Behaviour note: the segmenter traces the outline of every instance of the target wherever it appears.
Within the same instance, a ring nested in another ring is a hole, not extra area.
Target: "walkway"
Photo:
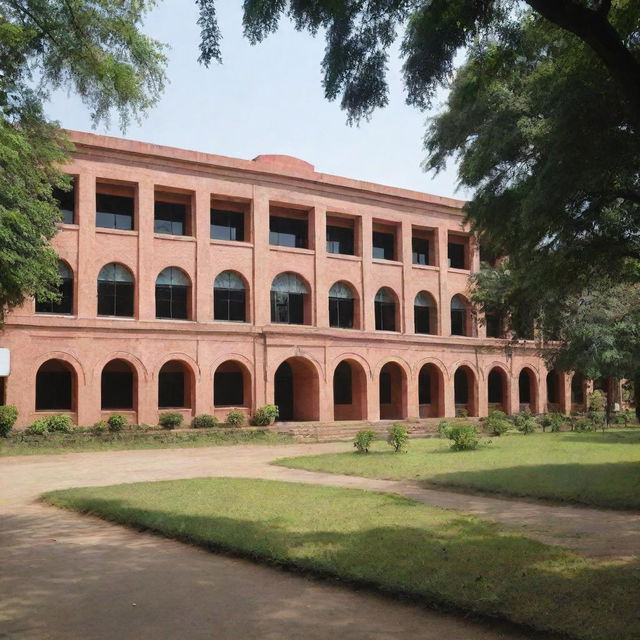
[[[310,640],[340,637],[359,638],[393,638],[409,635],[424,638],[464,638],[470,640],[522,640],[535,636],[497,625],[479,624],[405,603],[256,565],[246,561],[211,554],[188,546],[36,503],[38,495],[50,489],[201,476],[231,476],[258,477],[399,492],[431,504],[455,508],[526,529],[529,535],[598,555],[609,555],[612,548],[632,555],[640,551],[640,515],[550,506],[421,489],[417,485],[287,469],[267,464],[276,457],[347,450],[348,442],[270,447],[254,446],[91,453],[0,458],[0,636],[25,640],[75,638],[155,639],[159,638],[303,638]]]

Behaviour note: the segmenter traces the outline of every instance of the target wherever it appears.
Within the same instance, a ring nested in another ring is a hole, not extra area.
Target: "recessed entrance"
[[[315,368],[307,359],[300,357],[295,357],[285,360],[276,370],[274,378],[274,403],[279,407],[279,421],[310,421],[319,420],[319,379]]]

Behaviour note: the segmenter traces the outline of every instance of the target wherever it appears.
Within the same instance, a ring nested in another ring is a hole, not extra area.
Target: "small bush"
[[[107,421],[109,431],[115,433],[121,431],[128,426],[128,421],[126,417],[120,414],[112,414]]]
[[[629,427],[629,424],[633,423],[635,419],[635,412],[628,410],[622,410],[615,414],[615,420],[616,424],[621,424],[625,427]]]
[[[449,422],[445,419],[439,421],[437,428],[438,434],[440,438],[448,438],[448,436]]]
[[[593,411],[589,410],[587,414],[587,418],[591,421],[595,431],[599,428],[604,429],[606,421],[606,413],[603,411]]]
[[[506,414],[501,411],[497,410],[491,412],[484,422],[484,426],[487,432],[491,435],[499,437],[508,431],[511,425],[507,418]]]
[[[97,436],[102,435],[108,431],[110,425],[105,421],[102,420],[95,423],[90,429],[91,434]]]
[[[595,390],[588,396],[588,408],[589,412],[603,412],[605,409],[607,401],[607,396],[603,391],[599,390]]]
[[[0,407],[0,437],[7,437],[14,426],[18,416],[18,409],[13,405],[4,405]]]
[[[180,427],[183,423],[183,418],[182,414],[175,412],[164,412],[159,415],[159,423],[164,429],[171,430]]]
[[[559,432],[562,427],[566,424],[567,420],[566,416],[558,412],[552,412],[542,415],[540,419],[540,424],[544,433],[548,429],[552,432]]]
[[[43,435],[49,433],[48,424],[48,417],[41,417],[43,418],[36,419],[25,431],[26,434],[31,435]]]
[[[597,430],[592,420],[586,417],[581,417],[575,422],[574,427],[574,431],[579,433],[584,432],[591,432]]]
[[[48,425],[48,431],[52,433],[71,433],[73,429],[73,422],[70,416],[66,415],[53,415],[46,418]]]
[[[464,424],[449,423],[442,429],[448,439],[452,440],[451,449],[457,451],[472,450],[478,447],[479,441],[477,429],[474,425]]]
[[[376,434],[374,431],[367,429],[358,432],[355,437],[353,445],[357,450],[358,453],[368,453],[372,442],[376,439]]]
[[[260,426],[264,426],[272,424],[275,419],[279,416],[279,411],[277,406],[273,404],[268,404],[257,409],[254,415],[253,421],[255,425]]]
[[[193,418],[191,425],[194,428],[214,428],[219,426],[219,420],[215,416],[208,414],[199,414]]]
[[[532,416],[519,421],[516,427],[523,435],[527,435],[531,433],[535,432],[537,425],[536,419]]]
[[[409,438],[408,433],[408,429],[403,425],[399,423],[394,423],[388,432],[387,441],[393,448],[396,453],[404,451]]]
[[[226,419],[227,424],[235,427],[239,427],[244,425],[246,421],[245,416],[243,412],[239,410],[232,410],[227,414]]]

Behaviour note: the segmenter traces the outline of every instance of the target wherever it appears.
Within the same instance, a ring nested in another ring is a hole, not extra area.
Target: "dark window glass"
[[[502,324],[500,318],[495,314],[487,314],[485,318],[486,324],[486,333],[487,337],[497,338],[501,338],[503,334],[502,329]]]
[[[96,227],[129,230],[134,229],[133,224],[134,199],[130,197],[102,194],[98,193],[96,196]]]
[[[464,309],[451,309],[451,331],[452,335],[456,335],[465,336],[465,313]]]
[[[353,229],[336,226],[327,226],[326,230],[327,252],[333,254],[354,255],[354,234]]]
[[[334,404],[347,405],[352,404],[352,369],[349,363],[345,362],[341,362],[335,369],[333,381]]]
[[[304,324],[304,294],[291,293],[271,291],[271,320],[273,323],[296,324]]]
[[[431,334],[430,325],[430,311],[429,307],[419,306],[414,306],[414,313],[415,333],[424,334]]]
[[[430,265],[429,256],[429,243],[427,239],[414,237],[412,240],[412,258],[413,264],[424,265]]]
[[[344,328],[353,328],[354,308],[354,300],[334,297],[329,297],[329,318],[331,327]]]
[[[450,268],[467,269],[465,257],[466,249],[465,244],[454,242],[448,242],[448,256]]]
[[[98,292],[98,315],[110,316],[133,317],[134,287],[133,278],[128,270],[120,265],[112,263],[105,266],[101,271],[98,277],[97,294]]]
[[[431,377],[429,369],[423,366],[419,374],[419,389],[418,387],[419,395],[419,404],[431,404]]]
[[[62,262],[59,267],[59,272],[61,281],[58,287],[58,291],[61,297],[59,301],[39,301],[36,299],[35,309],[36,313],[46,313],[67,314],[69,315],[73,313],[73,278],[71,270]]]
[[[395,317],[396,313],[396,305],[389,293],[384,290],[380,290],[376,296],[374,304],[375,306],[375,326],[376,330],[395,331],[396,329]]]
[[[245,290],[240,290],[215,287],[214,290],[214,320],[245,322]]]
[[[385,370],[380,373],[379,384],[379,404],[390,404],[392,400],[391,379],[391,374]]]
[[[71,372],[38,372],[36,382],[36,410],[72,410],[72,381]]]
[[[53,189],[53,197],[58,202],[61,215],[61,222],[68,224],[75,224],[75,179],[73,179],[71,190],[67,191],[56,188]]]
[[[158,233],[174,235],[186,235],[187,207],[185,204],[155,201],[154,206],[154,232]]]
[[[458,369],[455,374],[454,379],[454,400],[455,404],[467,404],[469,400],[468,377],[465,371],[461,369]]]
[[[393,233],[375,232],[374,230],[373,235],[373,242],[372,257],[376,259],[395,260],[395,237]]]
[[[133,375],[131,371],[103,371],[101,381],[101,409],[133,409]]]
[[[180,285],[156,285],[156,318],[183,319],[188,319],[187,300],[188,302],[188,287]]]
[[[558,403],[558,392],[557,377],[554,371],[548,373],[546,380],[547,390],[547,401],[550,403]]]
[[[158,391],[159,389],[158,404],[159,408],[179,408],[185,406],[184,390],[185,386],[184,376],[184,372],[165,371],[161,371],[158,378]]]
[[[241,371],[233,372],[216,372],[214,376],[214,406],[243,406],[244,402],[243,387],[243,376]]]
[[[244,241],[244,214],[240,212],[230,211],[224,210],[210,209],[210,238],[215,239],[233,241]]]
[[[527,404],[531,402],[531,387],[529,373],[526,371],[522,371],[519,376],[519,402],[522,404]]]
[[[274,216],[270,216],[270,245],[303,248],[307,248],[308,224],[307,220]]]

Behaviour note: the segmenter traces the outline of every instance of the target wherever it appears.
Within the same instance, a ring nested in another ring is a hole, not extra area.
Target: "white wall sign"
[[[10,372],[10,350],[7,348],[0,348],[0,376],[8,376]]]

